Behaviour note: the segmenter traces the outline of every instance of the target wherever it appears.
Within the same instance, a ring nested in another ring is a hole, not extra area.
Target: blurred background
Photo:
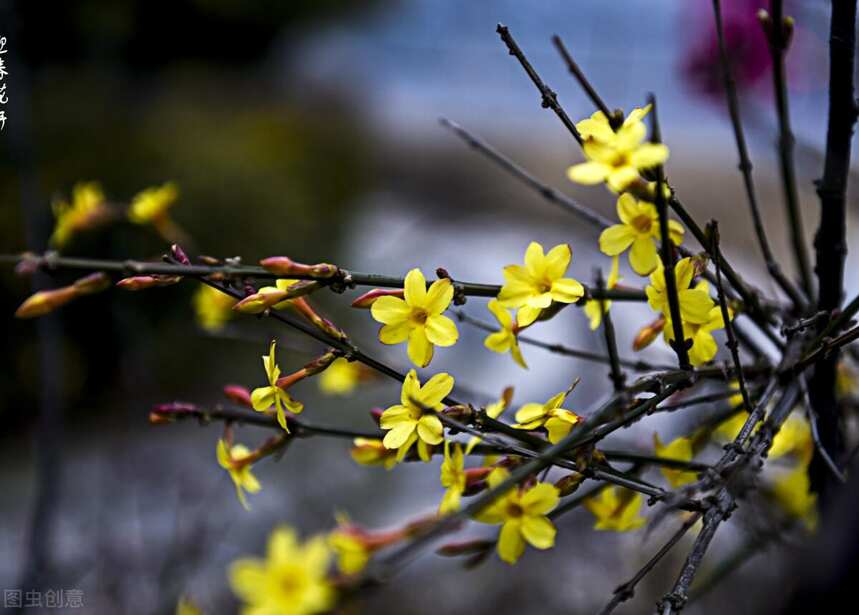
[[[144,187],[174,180],[181,193],[173,218],[194,237],[190,252],[255,261],[271,254],[393,275],[445,266],[454,278],[499,284],[503,265],[519,262],[529,241],[573,245],[572,275],[586,282],[611,262],[597,250],[596,233],[513,180],[438,124],[441,116],[459,122],[565,193],[613,218],[613,197],[602,189],[571,185],[564,173],[582,154],[495,35],[496,22],[505,23],[574,120],[594,111],[551,47],[550,36],[559,34],[609,106],[631,110],[653,91],[658,98],[664,139],[670,146],[669,178],[699,221],[720,218],[726,251],[737,268],[774,295],[755,245],[721,93],[710,4],[663,0],[545,2],[421,0],[242,2],[223,0],[28,2],[2,1],[0,35],[7,38],[7,123],[0,135],[0,252],[44,251],[53,225],[50,202],[80,181],[100,181],[110,201],[121,205]],[[373,528],[432,511],[441,496],[437,465],[409,464],[392,472],[354,465],[345,440],[297,441],[280,461],[266,460],[256,470],[264,488],[245,513],[214,456],[220,426],[148,426],[149,407],[162,401],[219,402],[223,384],[264,385],[260,357],[275,336],[284,373],[302,365],[320,348],[266,321],[235,320],[215,334],[195,325],[191,283],[135,294],[116,292],[78,301],[46,320],[14,321],[12,314],[32,286],[5,266],[0,271],[0,333],[6,341],[0,363],[0,588],[80,588],[87,613],[170,613],[184,592],[209,613],[233,612],[237,606],[226,584],[225,567],[240,554],[259,553],[272,526],[286,521],[307,535],[332,528],[338,509]],[[563,517],[555,550],[527,553],[514,569],[492,557],[475,571],[429,554],[352,608],[355,613],[591,613],[660,546],[665,528],[630,535],[593,532],[590,514],[580,511]],[[528,401],[543,401],[582,377],[566,408],[584,412],[600,400],[608,385],[607,369],[525,347],[528,372],[482,347],[483,333],[460,323],[460,343],[438,353],[425,377],[443,370],[453,374],[477,404],[496,399],[505,385],[515,385],[514,408]],[[791,268],[777,169],[776,136],[767,48],[753,14],[760,2],[725,0],[726,32],[737,70],[756,178],[772,243],[785,268]],[[826,121],[827,3],[786,3],[797,24],[788,66],[803,215],[809,240],[819,217],[812,181],[821,174]],[[690,605],[687,612],[777,613],[797,550],[792,540],[754,550],[762,531],[753,515],[740,513],[710,555],[702,576],[750,549],[737,573]],[[311,380],[295,391],[317,423],[370,428],[369,409],[397,402],[399,385],[377,379],[346,398],[325,397]],[[156,233],[123,223],[76,237],[64,254],[105,258],[157,258],[167,247]],[[407,370],[405,348],[375,344],[376,322],[328,292],[316,303],[371,353]],[[535,337],[591,350],[603,347],[580,310],[570,310],[532,330]],[[650,450],[653,430],[667,439],[680,435],[695,417],[670,417],[618,433],[611,447]],[[642,586],[624,612],[645,612],[671,582],[689,545],[684,543]],[[625,304],[614,309],[621,349],[630,357],[632,337],[651,316],[647,307]],[[848,254],[848,296],[859,287],[855,249]],[[668,351],[659,343],[642,354],[653,361],[671,361]],[[485,302],[471,299],[464,309],[486,320]],[[59,273],[37,283],[58,286],[76,277]],[[756,592],[736,591],[746,575],[755,575]],[[251,443],[263,434],[243,427],[238,439]],[[492,529],[474,525],[463,535],[490,536]],[[622,273],[630,284],[639,283],[622,257]]]

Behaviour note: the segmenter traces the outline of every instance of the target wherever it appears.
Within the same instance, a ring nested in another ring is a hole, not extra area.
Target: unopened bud
[[[449,406],[442,411],[443,414],[457,420],[462,420],[468,418],[473,414],[469,406],[460,404],[461,405]]]
[[[142,275],[123,278],[116,283],[117,288],[129,291],[138,291],[156,287],[167,286],[176,284],[182,281],[182,276],[152,275]]]
[[[170,250],[172,258],[183,265],[189,265],[191,264],[190,260],[184,250],[177,244],[172,244]]]
[[[40,261],[37,255],[32,252],[27,252],[21,255],[21,259],[15,267],[14,272],[19,276],[30,276],[38,270]]]
[[[555,487],[559,490],[561,498],[562,497],[568,496],[576,491],[585,479],[583,474],[574,472],[567,475],[555,482]]]
[[[78,296],[77,290],[72,286],[46,291],[38,291],[26,299],[18,308],[15,313],[15,318],[32,318],[42,316],[51,312],[59,308]]]
[[[487,551],[493,548],[494,542],[489,540],[481,539],[477,539],[459,542],[444,544],[436,551],[439,556],[452,557],[466,555],[470,555]]]
[[[327,369],[338,357],[337,352],[330,350],[305,365],[304,368],[308,376],[313,376]]]
[[[73,286],[77,291],[81,295],[98,293],[110,287],[110,279],[108,275],[103,272],[96,272],[74,281]]]
[[[404,298],[404,289],[374,289],[361,295],[352,302],[351,307],[363,309],[369,309],[378,298],[386,296],[392,296],[400,298]]]
[[[235,404],[245,406],[249,408],[253,408],[250,391],[246,388],[239,385],[227,385],[223,387],[223,392],[226,397]]]
[[[307,276],[313,278],[326,279],[334,277],[339,273],[339,268],[335,265],[327,263],[321,263],[310,265],[296,262],[288,257],[282,256],[277,257],[270,257],[260,261],[260,265],[271,272],[285,277],[298,276]]]
[[[650,345],[661,333],[665,326],[665,319],[663,315],[656,319],[656,320],[645,326],[638,333],[633,342],[633,351],[639,351]]]
[[[279,290],[264,291],[254,293],[246,297],[234,305],[232,309],[245,314],[259,314],[272,307],[276,304],[289,298],[289,291]]]
[[[319,315],[309,303],[302,298],[296,298],[293,303],[293,307],[315,326],[328,335],[340,341],[347,341],[348,337],[345,332],[329,320]]]
[[[370,411],[370,415],[371,417],[377,425],[380,425],[381,417],[385,410],[381,408],[372,408]]]
[[[148,419],[149,423],[153,425],[167,424],[173,422],[173,418],[166,414],[162,414],[152,411],[154,412],[150,412]]]

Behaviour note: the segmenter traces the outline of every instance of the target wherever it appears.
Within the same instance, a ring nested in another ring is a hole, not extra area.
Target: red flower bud
[[[404,289],[374,289],[361,295],[352,302],[351,306],[355,308],[365,309],[369,309],[378,298],[385,296],[393,296],[403,298],[404,296]]]
[[[224,395],[231,401],[236,404],[252,408],[251,396],[248,389],[239,385],[226,385],[223,389]]]

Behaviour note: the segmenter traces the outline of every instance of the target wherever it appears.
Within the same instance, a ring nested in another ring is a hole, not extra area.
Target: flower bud
[[[142,275],[123,278],[116,283],[117,288],[129,291],[138,291],[156,287],[167,286],[181,282],[182,276],[152,275]]]
[[[380,425],[381,417],[385,410],[381,408],[372,408],[370,411],[370,415],[371,417],[377,425]]]
[[[253,408],[251,399],[251,395],[248,389],[239,385],[227,385],[223,387],[223,394],[232,402],[238,405],[241,405],[249,408]]]
[[[451,557],[481,553],[492,549],[494,545],[493,541],[481,539],[472,540],[450,543],[441,546],[436,552],[440,556]]]
[[[171,246],[170,252],[173,259],[184,265],[189,265],[191,264],[190,260],[184,250],[179,245],[174,243]]]
[[[275,384],[279,389],[286,390],[298,382],[304,379],[309,375],[306,369],[302,368],[292,373],[278,379]]]
[[[153,411],[149,413],[148,419],[149,423],[153,425],[167,424],[173,422],[173,418],[166,414],[163,414]]]
[[[320,263],[313,265],[309,265],[296,262],[288,257],[281,256],[279,257],[270,257],[260,261],[260,265],[269,271],[278,275],[287,277],[296,276],[307,276],[313,278],[326,279],[334,277],[339,273],[339,268],[335,265],[327,263]]]
[[[374,289],[361,295],[352,302],[351,307],[362,309],[369,309],[378,298],[385,296],[393,296],[403,298],[404,296],[404,289]]]
[[[272,307],[276,304],[288,299],[289,293],[288,291],[274,289],[264,292],[262,291],[254,293],[244,298],[234,305],[232,309],[239,312],[247,314],[259,314]]]
[[[563,477],[555,482],[555,487],[558,488],[561,497],[564,497],[574,493],[585,479],[584,474],[573,472]]]
[[[97,293],[107,289],[110,285],[110,279],[108,275],[103,272],[97,272],[88,275],[75,281],[73,285],[79,295],[85,295]]]
[[[305,365],[304,368],[308,376],[313,376],[327,369],[338,357],[334,350],[328,350],[327,352]]]
[[[645,326],[638,333],[633,342],[633,351],[639,351],[645,348],[653,342],[661,333],[665,326],[665,320],[664,316],[660,316],[656,320]]]
[[[26,299],[18,308],[15,313],[15,318],[32,318],[42,316],[51,312],[64,305],[78,296],[78,291],[72,286],[68,286],[57,289],[45,291],[38,291]]]

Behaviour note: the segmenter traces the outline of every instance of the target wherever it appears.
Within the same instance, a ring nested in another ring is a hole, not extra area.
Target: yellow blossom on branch
[[[198,324],[207,331],[217,331],[222,329],[227,321],[231,318],[236,300],[231,296],[205,284],[201,284],[193,296],[192,302]]]
[[[687,257],[677,262],[675,266],[675,277],[677,286],[681,317],[684,323],[703,324],[710,320],[710,312],[715,304],[706,291],[700,288],[690,288],[695,272],[695,267],[691,258]],[[645,290],[648,299],[648,303],[653,310],[662,313],[666,318],[670,318],[670,312],[664,270],[661,264],[650,277],[650,283]]]
[[[527,369],[527,365],[524,360],[519,344],[517,335],[518,331],[518,327],[508,310],[501,306],[497,299],[493,299],[488,302],[487,307],[495,317],[501,327],[499,331],[491,334],[485,338],[484,343],[485,347],[495,352],[502,353],[510,352],[512,357],[516,363],[522,367]]]
[[[238,499],[241,504],[246,510],[250,509],[244,492],[257,494],[261,489],[261,485],[253,474],[251,461],[252,453],[243,445],[237,444],[230,447],[224,439],[219,439],[216,449],[217,460],[220,466],[228,472],[235,485]]]
[[[679,437],[673,440],[667,445],[663,445],[657,433],[653,433],[653,439],[656,456],[660,458],[676,460],[688,462],[692,460],[693,456],[693,450],[691,438],[686,437]],[[676,469],[663,466],[659,470],[669,483],[673,489],[694,482],[697,478],[697,474],[692,471]]]
[[[128,211],[128,216],[131,222],[138,224],[145,224],[152,223],[166,216],[169,209],[174,204],[178,197],[178,189],[174,183],[168,182],[161,186],[148,188],[138,193],[133,198]]]
[[[611,125],[610,121],[602,111],[596,111],[589,117],[576,123],[576,127],[580,134],[585,139],[593,139],[605,142],[610,142],[617,139],[617,134]],[[627,127],[641,122],[651,109],[651,104],[643,108],[634,108],[624,120],[621,127]]]
[[[382,465],[387,471],[397,464],[396,451],[386,448],[381,439],[355,438],[350,453],[351,457],[356,463],[369,466]]]
[[[527,543],[538,549],[547,549],[554,546],[556,529],[546,515],[559,505],[559,491],[555,486],[548,483],[539,483],[527,489],[513,488],[502,495],[474,518],[480,522],[492,524],[502,524],[497,545],[497,551],[501,559],[510,564],[514,564],[523,553]],[[487,480],[490,489],[494,488],[508,477],[509,473],[504,468],[497,468],[489,474]]]
[[[704,323],[696,324],[689,322],[683,322],[684,339],[692,339],[692,345],[688,352],[690,363],[694,366],[701,366],[712,360],[718,352],[718,345],[712,333],[717,330],[724,329],[725,325],[720,306],[714,306],[708,313],[707,319]],[[674,329],[671,323],[670,314],[666,314],[666,323],[663,334],[669,343],[674,340]],[[729,316],[733,316],[730,309]]]
[[[787,513],[800,519],[808,531],[815,531],[818,522],[817,505],[817,496],[812,492],[806,464],[798,464],[791,470],[784,473],[776,479],[772,486],[771,491],[776,501]]]
[[[614,486],[610,486],[601,490],[599,494],[585,500],[584,505],[596,518],[594,529],[599,530],[623,532],[636,530],[646,524],[646,519],[639,515],[643,499],[641,494]]]
[[[612,191],[620,192],[639,177],[639,171],[662,164],[668,159],[669,151],[664,144],[645,143],[646,129],[641,119],[649,109],[645,109],[642,113],[632,113],[617,131],[611,131],[606,119],[605,124],[592,116],[585,129],[586,138],[582,148],[588,161],[569,167],[567,174],[571,181],[586,185],[592,185],[605,182]]]
[[[293,399],[287,392],[280,388],[277,384],[281,371],[275,360],[276,341],[272,340],[268,356],[262,356],[264,368],[270,385],[254,389],[251,394],[253,409],[260,412],[267,412],[273,404],[276,409],[278,422],[285,431],[289,432],[284,411],[285,408],[295,415],[303,411],[303,404]]]
[[[533,323],[544,309],[549,307],[553,301],[561,303],[574,303],[584,295],[584,287],[574,279],[564,277],[572,257],[571,247],[566,244],[557,245],[544,255],[543,245],[532,241],[525,252],[524,265],[511,265],[504,267],[505,282],[498,296],[499,304],[503,307],[518,308],[517,319],[518,327],[523,328]]]
[[[586,316],[589,318],[591,330],[596,330],[601,325],[603,314],[608,312],[611,305],[611,300],[602,300],[590,299],[585,304],[583,310]],[[612,264],[607,281],[606,287],[609,289],[615,288],[620,279],[619,274],[619,259],[615,255],[612,259]]]
[[[425,277],[419,269],[412,269],[405,278],[403,298],[388,295],[380,297],[373,302],[371,312],[373,318],[384,325],[379,332],[379,340],[385,344],[396,344],[408,341],[408,355],[414,364],[420,367],[426,367],[432,359],[435,345],[446,347],[455,344],[458,338],[458,332],[455,323],[443,314],[450,304],[453,297],[453,286],[449,279],[436,280],[427,290]]]
[[[327,576],[332,555],[325,537],[319,536],[310,539],[304,544],[299,543],[294,531],[285,525],[273,530],[268,542],[266,559],[245,558],[234,561],[229,570],[229,581],[234,592],[244,604],[241,612],[245,615],[252,615],[282,613],[293,615],[309,615],[328,611],[335,603],[335,592]]]
[[[600,250],[606,255],[616,256],[629,249],[629,262],[633,270],[642,276],[651,274],[660,264],[657,243],[661,240],[659,218],[655,205],[645,201],[640,201],[628,193],[624,193],[617,199],[617,214],[622,223],[608,227],[602,232],[599,239]],[[676,220],[669,220],[669,237],[675,245],[681,245],[684,232],[683,228]]]
[[[464,455],[460,444],[455,444],[453,454],[450,451],[450,441],[444,441],[444,459],[441,465],[440,474],[440,481],[446,490],[439,507],[439,513],[444,514],[458,510],[460,506],[460,499],[466,487],[466,475],[464,469]]]
[[[450,393],[454,385],[454,379],[447,373],[436,374],[421,387],[414,368],[408,372],[403,383],[401,393],[401,404],[392,406],[384,411],[380,420],[380,427],[388,432],[383,439],[384,446],[389,449],[397,449],[397,461],[401,461],[413,445],[417,442],[419,457],[427,463],[431,458],[431,447],[443,442],[443,424],[435,412],[443,408],[442,400]]]
[[[179,600],[176,607],[175,615],[203,615],[203,611],[192,601],[183,595]]]
[[[55,218],[55,226],[50,239],[51,245],[57,248],[63,248],[76,233],[96,227],[112,216],[107,204],[103,191],[97,182],[80,182],[73,187],[71,203],[64,200],[57,200],[52,203],[52,207]]]
[[[319,387],[322,392],[329,395],[347,395],[353,392],[361,380],[364,374],[361,364],[355,361],[349,361],[341,357],[333,361],[319,376]]]
[[[529,403],[524,405],[517,411],[515,416],[517,423],[513,426],[518,429],[531,430],[543,427],[547,430],[550,443],[556,443],[568,435],[574,426],[582,420],[580,416],[561,407],[572,388],[554,396],[544,404],[536,403]]]

